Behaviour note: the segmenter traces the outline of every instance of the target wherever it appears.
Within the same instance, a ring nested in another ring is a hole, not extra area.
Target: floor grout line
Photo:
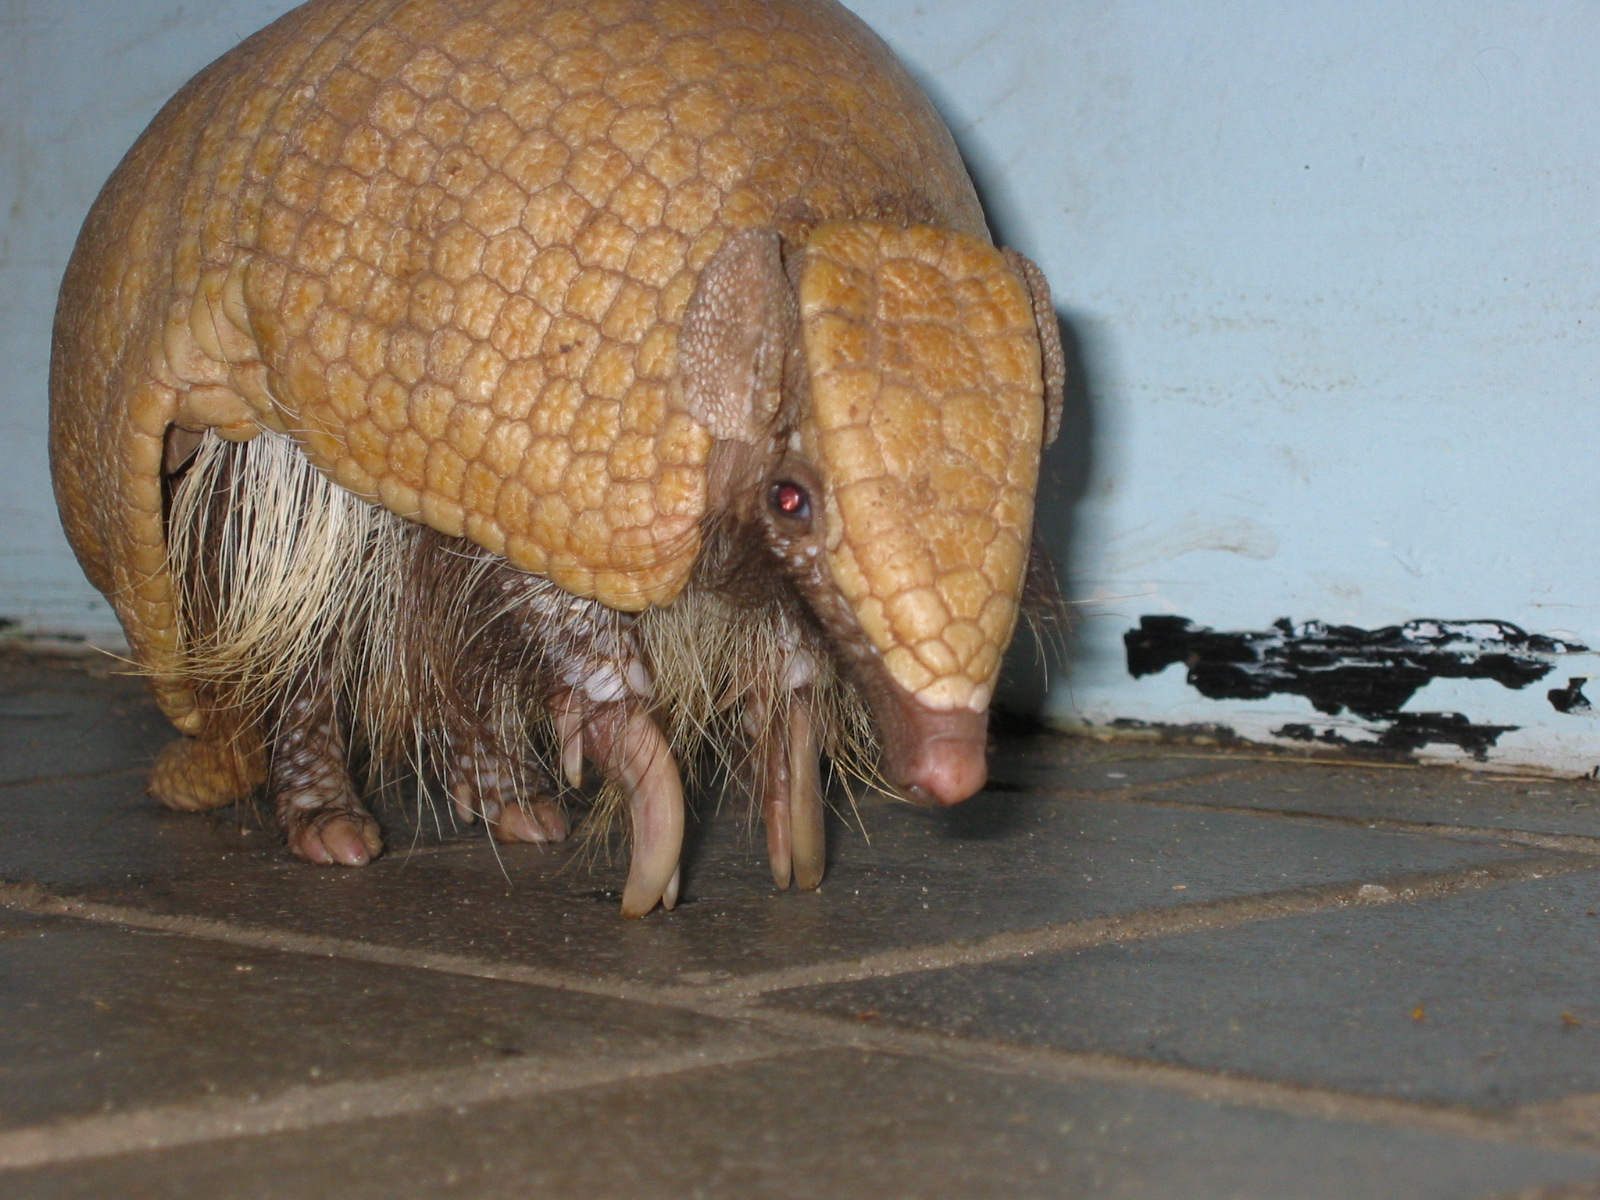
[[[1067,922],[1030,930],[1010,931],[970,940],[888,950],[851,959],[804,967],[780,968],[694,989],[693,994],[710,1003],[793,988],[854,982],[941,969],[980,966],[1005,960],[1231,927],[1332,910],[1436,898],[1518,882],[1548,878],[1592,868],[1592,863],[1576,856],[1545,855],[1442,872],[1408,873],[1365,881],[1326,884]],[[687,995],[687,989],[668,987],[667,995]]]
[[[1254,750],[1196,745],[1187,749],[1174,749],[1175,743],[1129,741],[1118,745],[1116,738],[1109,744],[1091,735],[1056,730],[1051,734],[1068,742],[1086,740],[1109,751],[1104,757],[1079,758],[1066,754],[1045,764],[1062,767],[1087,767],[1133,761],[1217,761],[1257,766],[1314,767],[1354,771],[1428,773],[1457,776],[1491,785],[1525,782],[1546,784],[1595,782],[1591,774],[1578,775],[1524,765],[1514,766],[1490,762],[1475,764],[1461,760],[1439,759],[1396,760],[1345,750],[1308,751],[1289,746],[1263,746],[1257,743]]]
[[[1439,872],[1416,872],[1155,908],[1005,932],[974,939],[884,950],[855,958],[754,972],[722,983],[688,985],[599,979],[557,969],[502,962],[449,952],[411,949],[341,937],[251,926],[60,896],[37,885],[0,882],[0,906],[41,916],[59,916],[286,953],[335,958],[544,987],[683,1009],[800,987],[822,986],[943,969],[979,966],[1011,959],[1211,930],[1326,911],[1434,898],[1591,869],[1593,863],[1575,855],[1545,855]]]
[[[333,1084],[299,1085],[261,1100],[162,1106],[100,1117],[79,1118],[0,1133],[0,1169],[15,1169],[409,1114],[830,1049],[852,1047],[963,1063],[994,1071],[1158,1088],[1218,1103],[1242,1104],[1326,1119],[1356,1120],[1489,1139],[1594,1151],[1595,1137],[1570,1120],[1516,1119],[1250,1079],[1110,1056],[1028,1048],[785,1011],[749,1003],[777,989],[995,961],[1122,940],[1143,939],[1345,907],[1362,907],[1457,893],[1583,870],[1587,862],[1554,857],[1430,874],[1390,877],[1382,884],[1344,884],[1144,912],[983,939],[975,944],[890,952],[846,963],[771,972],[712,987],[690,988],[593,980],[543,968],[487,962],[458,955],[403,950],[344,939],[258,930],[195,918],[175,917],[54,896],[37,887],[0,884],[0,904],[30,912],[182,934],[283,952],[354,959],[598,994],[752,1025],[812,1042],[808,1050],[743,1047],[580,1066],[501,1062]]]
[[[661,989],[655,985],[596,979],[553,969],[501,962],[441,951],[417,950],[348,938],[236,924],[192,916],[165,914],[128,906],[103,903],[54,894],[38,886],[0,881],[0,907],[40,916],[57,916],[134,929],[173,934],[248,948],[326,958],[334,958],[476,978],[498,980],[647,1003],[662,1002]]]
[[[1518,1111],[1520,1116],[1527,1120],[1551,1124],[1572,1133],[1583,1135],[1600,1142],[1600,1093],[1581,1093],[1522,1106]]]
[[[200,1143],[301,1131],[357,1121],[397,1117],[629,1081],[637,1081],[806,1053],[811,1049],[768,1045],[703,1049],[663,1054],[644,1060],[572,1060],[556,1064],[506,1061],[405,1073],[376,1079],[293,1086],[262,1099],[231,1099],[157,1106],[120,1113],[70,1119],[0,1132],[0,1171],[52,1166],[128,1153],[170,1150]]]
[[[1534,1108],[1513,1108],[1497,1113],[1440,1103],[1412,1101],[1098,1052],[1031,1046],[916,1029],[890,1023],[865,1023],[842,1017],[735,1003],[708,1007],[703,1011],[762,1024],[777,1032],[847,1046],[966,1065],[997,1072],[1057,1082],[1088,1082],[1155,1089],[1218,1104],[1237,1105],[1310,1117],[1456,1135],[1600,1155],[1600,1130],[1552,1118]],[[1580,1097],[1592,1103],[1600,1098]]]
[[[551,1063],[500,1061],[409,1072],[379,1079],[292,1086],[263,1099],[231,1098],[158,1106],[110,1115],[68,1119],[0,1133],[0,1171],[55,1166],[130,1153],[166,1151],[216,1141],[278,1134],[558,1093],[845,1049],[894,1055],[1055,1082],[1139,1087],[1187,1096],[1205,1103],[1248,1107],[1331,1121],[1343,1121],[1600,1156],[1600,1136],[1544,1113],[1550,1104],[1490,1113],[1454,1106],[1367,1095],[1100,1053],[1030,1047],[884,1025],[869,1025],[824,1015],[733,1004],[697,1005],[703,1015],[747,1023],[791,1042],[663,1053],[646,1059],[573,1060]]]

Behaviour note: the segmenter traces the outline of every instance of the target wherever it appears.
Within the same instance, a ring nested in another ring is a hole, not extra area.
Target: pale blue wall
[[[1253,705],[1202,702],[1176,672],[1134,683],[1125,672],[1119,636],[1145,613],[1179,613],[1220,628],[1261,629],[1280,616],[1377,626],[1417,617],[1493,617],[1600,645],[1600,513],[1594,477],[1600,438],[1600,255],[1592,235],[1600,208],[1600,11],[1591,3],[1135,2],[852,0],[851,6],[886,36],[935,95],[974,166],[999,234],[1044,265],[1081,352],[1087,389],[1054,466],[1063,479],[1046,522],[1081,614],[1076,670],[1052,700],[1056,713],[1169,721],[1223,720],[1253,734],[1310,711],[1298,698]],[[0,354],[0,443],[11,452],[0,478],[0,613],[51,629],[91,629],[103,620],[56,530],[42,456],[46,343],[55,282],[92,192],[160,102],[200,65],[288,6],[275,0],[0,0]],[[1517,759],[1568,765],[1600,756],[1600,728],[1592,721],[1555,721],[1541,697],[1486,685],[1429,700],[1524,727],[1504,744]]]
[[[82,219],[102,183],[154,113],[195,71],[292,5],[274,0],[0,0],[0,364],[0,454],[0,617],[21,621],[28,630],[87,633],[102,642],[118,640],[110,610],[83,578],[60,532],[50,491],[45,453],[46,391],[50,326],[57,286]]]

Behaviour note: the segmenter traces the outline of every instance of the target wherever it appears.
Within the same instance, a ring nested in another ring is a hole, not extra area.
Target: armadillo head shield
[[[747,326],[769,330],[765,349],[751,336],[742,377],[753,400],[737,420],[703,401],[690,406],[708,415],[715,436],[756,443],[770,429],[772,446],[758,490],[770,541],[866,695],[881,728],[884,775],[908,797],[926,803],[957,803],[983,786],[987,712],[1004,651],[1014,632],[1028,558],[1040,454],[1059,402],[1059,345],[1044,283],[1030,263],[971,236],[944,229],[843,221],[818,226],[783,271],[787,296],[774,284],[736,306]],[[775,391],[776,330],[787,330],[785,401]],[[777,250],[772,237],[764,274],[773,279]],[[686,325],[686,346],[709,342]],[[735,391],[725,383],[704,393],[724,397]]]

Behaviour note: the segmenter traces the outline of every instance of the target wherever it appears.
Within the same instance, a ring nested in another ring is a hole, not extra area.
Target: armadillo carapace
[[[565,802],[589,761],[628,813],[634,851],[622,906],[632,916],[675,903],[684,809],[680,769],[713,752],[761,805],[776,880],[815,887],[823,868],[821,755],[923,802],[957,803],[983,784],[986,712],[1026,572],[1039,453],[1058,421],[1062,360],[1046,284],[1030,262],[996,248],[947,129],[881,41],[834,0],[310,0],[215,62],[169,102],[119,167],[90,212],[61,291],[52,368],[52,466],[66,529],[89,577],[111,600],[162,708],[182,733],[153,770],[152,793],[178,809],[218,806],[266,787],[294,852],[316,863],[363,864],[382,849],[348,764],[412,761],[503,841],[565,838]]]

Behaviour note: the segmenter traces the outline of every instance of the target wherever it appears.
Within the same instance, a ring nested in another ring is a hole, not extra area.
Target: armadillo
[[[985,784],[987,712],[1027,578],[1040,453],[1058,429],[1065,367],[1045,278],[1021,255],[997,248],[948,129],[884,43],[835,0],[309,0],[214,62],[169,102],[125,157],[90,211],[60,290],[51,371],[53,477],[66,532],[89,578],[110,600],[160,707],[182,735],[157,757],[148,788],[170,807],[200,811],[266,791],[293,853],[314,863],[361,866],[383,850],[357,780],[408,763],[503,842],[564,840],[587,762],[632,837],[623,913],[673,907],[694,764],[753,797],[778,887],[820,883],[828,771],[846,769],[920,804],[956,804]]]

